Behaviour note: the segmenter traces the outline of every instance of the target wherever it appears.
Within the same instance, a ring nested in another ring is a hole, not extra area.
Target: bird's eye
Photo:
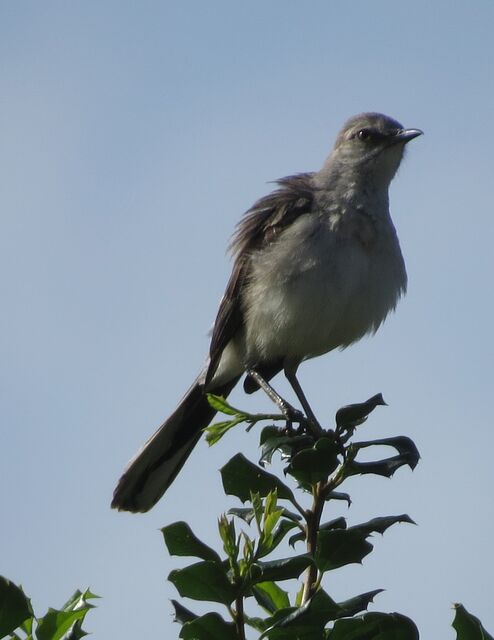
[[[370,133],[368,129],[362,129],[357,132],[357,136],[360,140],[364,141],[369,139],[371,137]]]

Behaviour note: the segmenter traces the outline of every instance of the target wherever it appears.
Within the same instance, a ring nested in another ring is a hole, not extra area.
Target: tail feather
[[[159,428],[129,463],[118,483],[113,495],[111,506],[119,510],[135,512],[145,512],[152,508],[172,483],[200,438],[203,429],[210,423],[216,412],[209,404],[206,397],[203,383],[200,376],[187,392],[175,411]],[[237,377],[221,387],[214,390],[216,394],[226,397],[238,381]]]

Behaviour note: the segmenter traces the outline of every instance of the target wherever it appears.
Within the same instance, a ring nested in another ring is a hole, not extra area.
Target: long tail
[[[202,378],[200,375],[188,391],[173,414],[165,421],[129,463],[118,483],[113,495],[112,508],[133,512],[145,512],[152,508],[172,483],[200,438],[203,429],[210,423],[216,412],[209,404],[205,395]],[[221,387],[214,389],[214,393],[226,397],[238,381],[237,377]]]

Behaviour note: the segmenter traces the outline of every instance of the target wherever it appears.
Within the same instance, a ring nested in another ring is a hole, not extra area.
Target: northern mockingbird
[[[244,388],[248,393],[262,386],[269,391],[268,381],[280,371],[284,372],[309,418],[315,420],[296,377],[296,371],[302,361],[351,344],[368,334],[375,332],[406,290],[407,276],[398,238],[389,212],[388,188],[402,160],[405,144],[423,133],[418,129],[406,129],[396,120],[378,113],[366,113],[350,118],[339,134],[332,152],[319,172],[294,175],[277,181],[279,188],[256,202],[246,213],[238,225],[231,244],[235,263],[213,329],[208,362],[176,409],[129,463],[114,492],[112,507],[133,512],[146,512],[158,501],[173,481],[215,413],[205,396],[209,392],[226,397],[245,372]]]

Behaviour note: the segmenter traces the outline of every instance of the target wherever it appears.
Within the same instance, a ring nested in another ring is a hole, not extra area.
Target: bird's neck
[[[341,167],[334,163],[328,162],[319,173],[314,176],[314,180],[319,200],[323,203],[327,202],[333,208],[337,206],[346,209],[371,209],[384,215],[389,214],[389,188],[390,180],[366,170],[362,167]]]

